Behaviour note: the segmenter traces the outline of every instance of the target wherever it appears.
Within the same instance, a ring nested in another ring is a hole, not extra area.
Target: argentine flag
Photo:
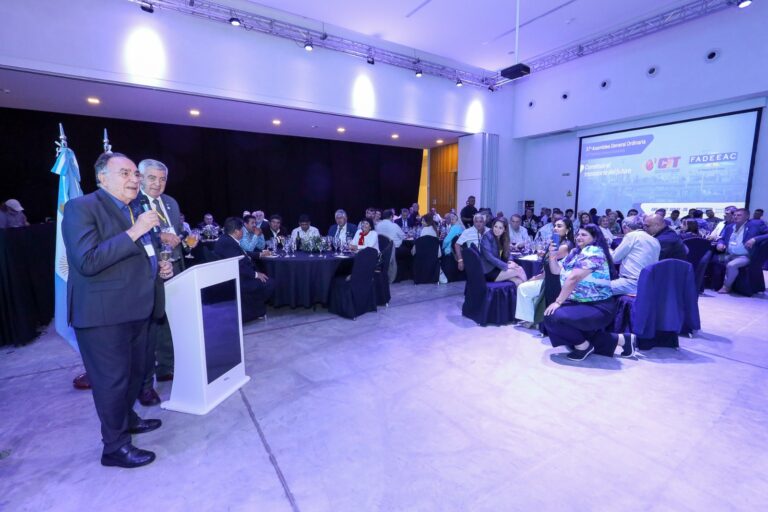
[[[78,164],[74,152],[65,146],[60,148],[56,161],[51,172],[60,176],[58,196],[56,249],[55,262],[55,317],[54,322],[57,333],[70,343],[73,348],[79,352],[74,330],[68,325],[67,294],[68,263],[61,231],[64,207],[65,203],[69,200],[83,195],[80,185],[80,177]]]

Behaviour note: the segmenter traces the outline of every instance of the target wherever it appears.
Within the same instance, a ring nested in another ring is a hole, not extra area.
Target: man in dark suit
[[[155,303],[158,277],[167,278],[173,276],[171,262],[158,262],[149,234],[151,229],[159,225],[159,216],[153,211],[142,212],[135,201],[139,192],[140,175],[134,163],[124,155],[117,153],[104,153],[96,160],[95,167],[99,191],[68,201],[64,208],[62,231],[69,265],[68,286],[68,305],[69,321],[74,328],[83,361],[91,383],[94,402],[100,421],[104,446],[101,461],[103,465],[131,468],[150,464],[155,458],[155,453],[137,448],[131,443],[131,435],[152,431],[161,426],[161,420],[141,419],[132,409],[138,396],[144,375],[148,324],[156,308],[164,305]]]
[[[335,239],[339,239],[343,242],[345,242],[352,238],[357,230],[357,225],[348,222],[348,216],[345,210],[340,209],[335,212],[335,223],[330,228],[327,235]]]
[[[266,303],[274,293],[274,283],[266,274],[257,272],[251,259],[241,247],[239,242],[243,235],[244,224],[241,218],[231,217],[224,222],[224,235],[217,240],[214,246],[214,253],[221,258],[229,258],[243,256],[239,263],[241,305],[242,319],[243,323],[262,317],[266,314]]]
[[[409,228],[414,228],[416,225],[416,223],[411,221],[410,217],[411,211],[407,208],[403,208],[401,211],[401,216],[394,222],[404,231]]]
[[[180,209],[176,200],[164,193],[168,176],[168,167],[158,160],[146,159],[139,162],[138,169],[141,175],[141,190],[139,199],[150,206],[158,215],[162,232],[154,239],[156,252],[160,253],[163,243],[172,248],[171,260],[175,276],[184,271],[184,252],[179,235],[183,232],[180,216]],[[160,398],[154,388],[155,377],[160,381],[169,381],[173,379],[174,361],[173,343],[170,327],[164,311],[160,317],[149,322],[145,377],[139,397],[140,403],[146,407],[160,404]],[[159,292],[164,294],[164,287],[160,287]]]
[[[667,259],[675,259],[686,260],[688,250],[679,234],[672,230],[667,224],[664,218],[660,215],[649,215],[644,218],[644,227],[646,232],[657,239],[661,246],[659,258],[659,261]]]
[[[277,214],[270,215],[269,226],[267,230],[262,232],[266,241],[273,240],[271,239],[279,238],[283,239],[287,238],[289,234],[282,225],[282,217]]]
[[[269,222],[265,218],[264,212],[260,210],[255,210],[252,214],[256,221],[256,226],[260,229],[262,234],[266,233],[269,228]]]
[[[768,232],[768,227],[760,220],[749,220],[750,212],[745,207],[733,211],[733,223],[726,226],[717,242],[716,249],[719,254],[718,258],[720,262],[726,265],[725,279],[722,288],[717,292],[722,294],[729,293],[740,269],[750,263],[750,254],[756,242],[765,239]]]

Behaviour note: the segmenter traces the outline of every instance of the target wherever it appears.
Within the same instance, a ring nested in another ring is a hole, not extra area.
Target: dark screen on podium
[[[208,382],[209,384],[236,366],[241,363],[241,354],[238,307],[237,300],[236,280],[234,279],[206,287],[201,288],[201,298]]]

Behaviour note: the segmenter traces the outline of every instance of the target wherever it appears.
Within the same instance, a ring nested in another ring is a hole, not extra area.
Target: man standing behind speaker
[[[141,201],[149,204],[152,210],[156,212],[159,218],[161,232],[156,242],[169,245],[172,249],[171,261],[173,265],[174,276],[184,271],[184,256],[179,236],[182,231],[179,206],[176,200],[164,193],[168,176],[168,167],[158,160],[146,159],[139,162],[138,169],[141,175]],[[164,310],[159,318],[153,318],[149,324],[145,376],[139,400],[143,406],[152,406],[160,403],[160,399],[154,388],[155,375],[158,381],[168,381],[173,379],[174,357],[172,335]],[[162,248],[156,243],[155,249],[158,253]],[[164,294],[164,287],[157,291]]]
[[[134,163],[124,155],[117,153],[104,153],[95,162],[96,177],[99,187],[97,191],[68,201],[65,206],[62,232],[69,264],[68,295],[69,321],[74,328],[84,365],[91,382],[94,403],[100,420],[103,444],[102,465],[131,468],[150,464],[155,458],[155,453],[133,447],[131,435],[149,432],[162,426],[160,420],[139,418],[132,408],[139,394],[144,374],[148,324],[155,308],[157,280],[173,276],[171,262],[159,262],[148,233],[159,224],[159,216],[153,211],[142,212],[136,201],[139,191],[140,175]]]

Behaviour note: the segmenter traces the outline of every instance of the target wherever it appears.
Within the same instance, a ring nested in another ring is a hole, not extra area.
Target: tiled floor
[[[78,356],[57,336],[50,333],[25,348],[0,348],[0,458],[0,511],[84,510],[405,511],[557,511],[628,510],[690,511],[763,510],[768,501],[768,297],[709,296],[699,299],[704,329],[696,338],[681,340],[682,350],[655,349],[631,361],[594,356],[581,364],[571,363],[530,331],[511,326],[482,328],[460,315],[463,284],[433,285],[395,284],[391,306],[350,322],[320,310],[272,310],[267,320],[245,326],[245,355],[250,382],[204,418],[139,406],[141,416],[162,418],[163,429],[133,439],[138,446],[157,451],[158,461],[144,468],[129,470],[101,467],[98,423],[89,393],[73,390],[71,380],[81,369]],[[161,383],[158,391],[167,399],[171,386]]]

